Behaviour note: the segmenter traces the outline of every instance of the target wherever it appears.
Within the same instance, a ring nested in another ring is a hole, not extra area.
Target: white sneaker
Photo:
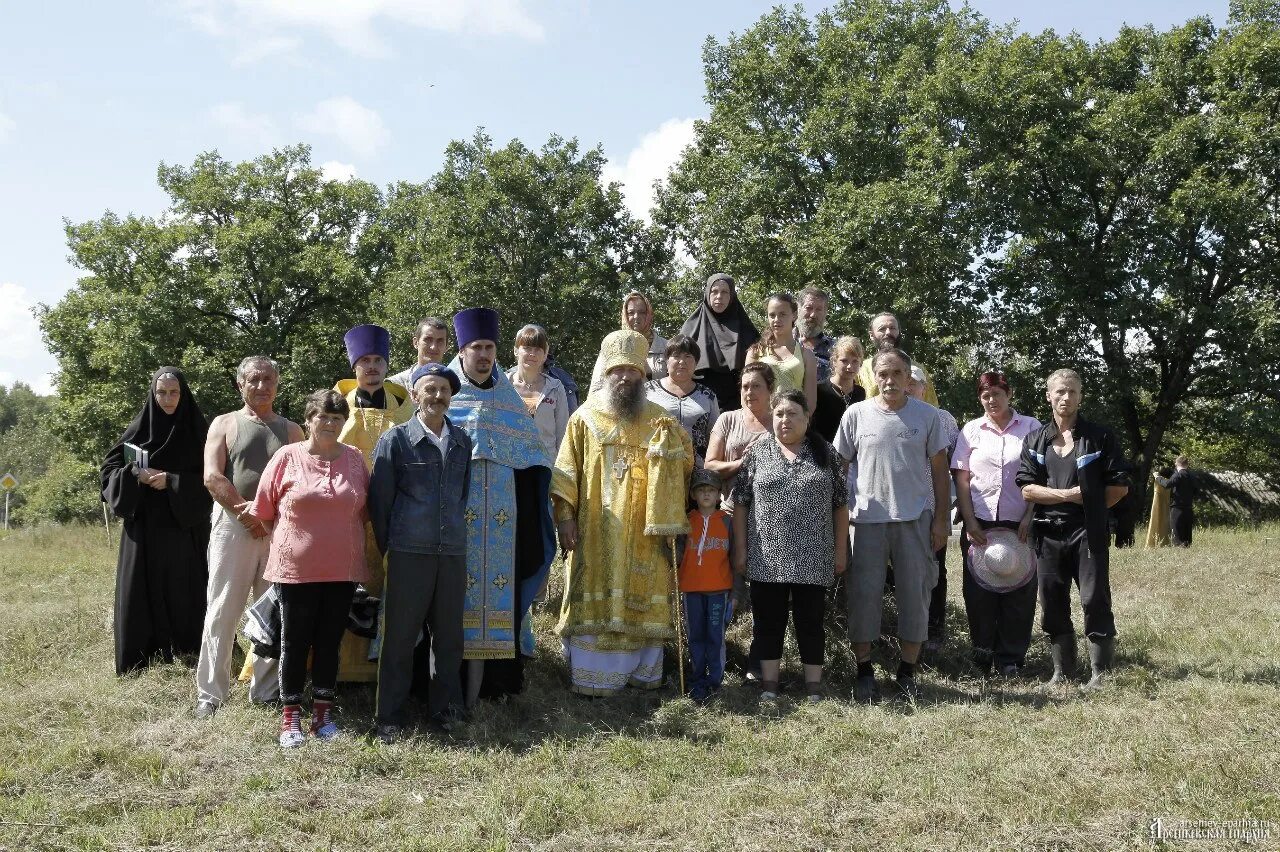
[[[300,729],[289,729],[281,732],[278,738],[279,745],[283,748],[294,748],[302,746],[305,742],[305,736]]]

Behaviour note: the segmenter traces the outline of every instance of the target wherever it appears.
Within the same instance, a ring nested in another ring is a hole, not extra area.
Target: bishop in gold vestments
[[[562,547],[570,552],[561,617],[557,629],[563,639],[574,692],[590,695],[607,695],[628,685],[654,689],[662,684],[663,641],[675,635],[671,608],[673,588],[672,537],[687,532],[686,485],[695,461],[689,434],[660,407],[644,398],[643,380],[648,341],[635,331],[616,331],[604,338],[601,357],[606,384],[571,416],[553,473],[552,496]]]

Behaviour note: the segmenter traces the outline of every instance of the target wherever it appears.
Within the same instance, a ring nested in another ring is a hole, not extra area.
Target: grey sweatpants
[[[880,636],[884,588],[888,563],[892,561],[894,572],[894,593],[898,611],[898,639],[907,642],[924,642],[928,637],[928,613],[933,588],[937,582],[938,568],[931,541],[932,510],[927,510],[914,521],[878,523],[857,523],[852,525],[852,559],[850,575],[847,579],[850,641],[854,643],[875,642]]]
[[[376,714],[378,723],[404,725],[405,707],[412,683],[415,646],[424,622],[429,626],[435,665],[428,702],[431,715],[443,712],[452,707],[460,711],[464,705],[460,676],[463,651],[463,615],[466,580],[465,556],[437,556],[391,550],[387,556],[387,574],[382,606],[382,641],[379,659]]]

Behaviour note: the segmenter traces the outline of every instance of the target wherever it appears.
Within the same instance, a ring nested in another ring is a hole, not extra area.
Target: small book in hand
[[[134,444],[126,442],[123,446],[125,460],[139,469],[144,469],[149,467],[149,451]]]

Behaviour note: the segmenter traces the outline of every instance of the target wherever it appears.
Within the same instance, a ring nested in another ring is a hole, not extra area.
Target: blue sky
[[[167,201],[154,182],[158,162],[189,163],[202,151],[214,149],[234,160],[252,158],[278,145],[301,141],[312,145],[314,161],[336,175],[353,174],[376,183],[425,179],[438,169],[444,145],[483,126],[499,144],[515,137],[536,148],[553,132],[602,146],[611,163],[609,177],[623,181],[632,209],[647,211],[651,181],[660,178],[690,137],[692,120],[705,114],[700,52],[704,38],[743,30],[774,4],[749,0],[610,2],[600,0],[134,0],[26,3],[0,0],[0,342],[0,385],[22,379],[44,392],[56,363],[45,350],[30,310],[38,302],[54,303],[74,284],[77,272],[68,261],[61,220],[85,221],[105,211],[158,215]],[[1227,0],[1040,3],[978,0],[970,5],[997,23],[1019,19],[1024,30],[1077,31],[1089,39],[1110,37],[1123,22],[1167,27],[1202,13],[1224,22]]]

